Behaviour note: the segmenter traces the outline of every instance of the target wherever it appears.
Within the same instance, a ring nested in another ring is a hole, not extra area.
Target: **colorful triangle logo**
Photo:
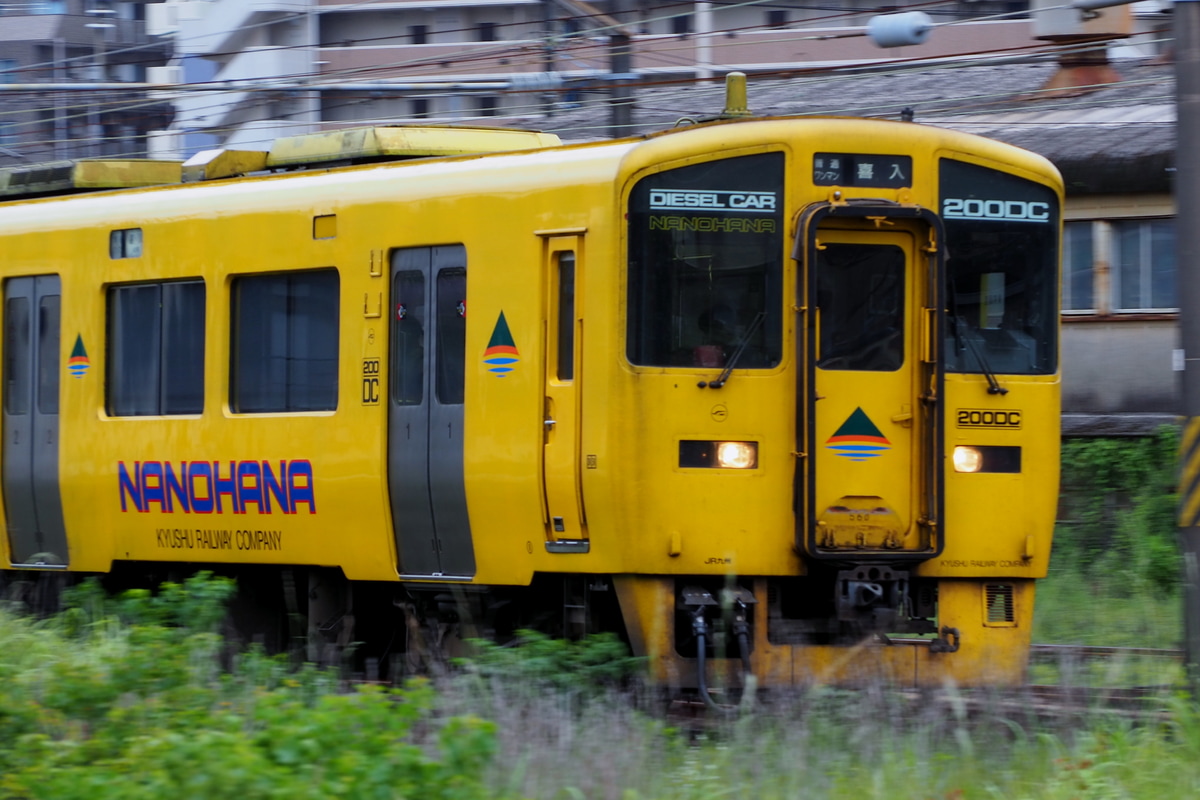
[[[67,362],[68,369],[74,378],[80,378],[84,376],[90,366],[90,361],[83,344],[81,334],[77,334],[77,338]]]
[[[520,360],[519,353],[512,336],[503,311],[499,315],[484,355],[483,361],[489,372],[499,377],[504,377],[511,373]]]
[[[825,447],[837,455],[855,461],[866,461],[879,456],[891,449],[891,443],[860,407],[855,410],[827,441]]]

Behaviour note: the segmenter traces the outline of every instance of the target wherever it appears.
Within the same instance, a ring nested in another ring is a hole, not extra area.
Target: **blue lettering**
[[[190,462],[188,470],[188,480],[189,496],[192,509],[195,513],[206,514],[213,512],[215,504],[212,466],[207,462]],[[197,480],[203,481],[202,491],[197,491]]]
[[[288,497],[286,485],[276,478],[268,461],[262,461],[262,480],[264,487],[262,492],[263,500],[263,513],[271,513],[270,498],[273,495],[284,513],[292,513],[292,508]],[[286,480],[287,470],[287,461],[280,461],[280,467],[279,472],[280,478]]]
[[[135,462],[134,471],[134,476],[131,480],[124,461],[118,463],[119,492],[122,512],[127,511],[127,496],[138,512],[144,511],[142,500],[140,466],[140,462]]]
[[[288,465],[287,475],[288,491],[290,502],[290,513],[297,513],[299,503],[308,503],[310,508],[310,514],[316,513],[313,483],[313,472],[311,463],[307,460],[291,461]]]
[[[268,461],[229,461],[228,475],[222,475],[221,461],[134,461],[131,468],[123,461],[118,461],[118,492],[122,511],[128,511],[131,505],[138,512],[148,512],[155,503],[161,513],[174,513],[177,507],[184,513],[208,514],[229,511],[236,514],[244,514],[253,505],[258,514],[272,514],[272,497],[282,512],[288,514],[297,513],[300,504],[307,504],[310,514],[316,514],[314,469],[310,460],[279,460],[277,469]]]
[[[241,513],[246,513],[247,506],[251,503],[255,504],[259,513],[270,513],[269,498],[265,496],[262,487],[262,474],[259,462],[247,461],[237,463],[237,483],[238,501],[241,508]]]
[[[145,512],[150,510],[151,503],[158,503],[161,511],[167,512],[171,511],[164,487],[162,462],[150,461],[142,464],[141,472],[142,476],[142,499]]]
[[[178,501],[183,513],[190,513],[189,498],[187,488],[187,462],[180,462],[180,473],[182,477],[182,481],[177,477],[175,471],[170,462],[164,462],[165,476],[164,475],[166,504],[165,510],[169,512],[173,511],[173,505],[172,494]]]
[[[228,478],[222,478],[220,474],[220,462],[213,461],[213,481],[215,489],[216,506],[218,513],[223,512],[221,501],[222,495],[228,495],[232,503],[232,509],[235,514],[244,513],[238,500],[236,476],[237,478],[237,462],[230,461],[230,470]]]

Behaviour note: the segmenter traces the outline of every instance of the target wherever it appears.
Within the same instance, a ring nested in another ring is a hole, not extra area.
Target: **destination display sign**
[[[813,164],[813,183],[817,185],[886,188],[912,187],[912,160],[910,156],[894,155],[832,153],[815,153]]]

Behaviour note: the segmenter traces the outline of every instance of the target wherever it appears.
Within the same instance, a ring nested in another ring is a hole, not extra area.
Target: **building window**
[[[428,118],[430,111],[430,102],[428,98],[413,98],[411,101],[412,117],[417,118]]]
[[[680,14],[671,18],[672,26],[672,34],[685,35],[691,33],[691,23],[692,19],[690,14]]]
[[[1093,223],[1089,221],[1073,221],[1065,223],[1064,250],[1064,278],[1062,290],[1062,310],[1067,311],[1094,311],[1093,276],[1094,255],[1093,236]]]
[[[771,9],[767,11],[767,27],[773,29],[779,29],[786,28],[788,24],[788,14],[786,9]]]
[[[116,286],[109,289],[107,299],[106,405],[110,416],[130,416],[199,414],[203,412],[205,319],[205,284],[201,281],[175,282]]]
[[[332,410],[337,408],[338,388],[339,306],[339,275],[334,269],[240,277],[232,284],[231,407],[237,413],[293,412]]]
[[[0,83],[13,83],[17,82],[17,72],[19,65],[16,59],[0,59]]]
[[[499,98],[495,96],[482,96],[478,98],[478,106],[480,115],[485,116],[497,116],[499,105]]]
[[[1113,309],[1117,311],[1160,311],[1177,309],[1174,221],[1169,219],[1116,220],[1112,224],[1113,237],[1112,278]]]
[[[411,25],[409,28],[409,36],[411,44],[419,45],[426,44],[428,36],[428,25]]]
[[[478,24],[478,40],[482,42],[492,42],[498,40],[497,33],[497,25],[493,22],[482,22]]]

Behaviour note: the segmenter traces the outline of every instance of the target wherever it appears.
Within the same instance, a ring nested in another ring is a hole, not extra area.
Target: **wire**
[[[130,103],[113,101],[100,103],[93,100],[87,103],[65,105],[59,104],[60,111],[70,112],[58,119],[60,124],[75,119],[90,117],[98,112],[103,113],[127,112],[161,104],[158,100],[147,100]],[[632,83],[631,88],[639,88],[638,105],[644,107],[650,104],[672,105],[679,96],[668,91],[651,93],[657,87],[670,87],[675,91],[698,86],[698,79],[691,77],[664,81],[646,80]],[[474,62],[478,63],[499,53],[507,53],[510,57],[517,56],[532,57],[533,61],[520,61],[522,65],[532,63],[540,64],[545,54],[542,47],[530,50],[534,43],[527,41],[516,45],[515,50],[511,42],[503,47],[494,48],[446,63],[460,66]],[[354,69],[320,73],[321,78],[361,76],[401,68],[412,68],[443,62],[437,59],[424,58]],[[540,89],[529,93],[532,101],[527,104],[512,104],[511,99],[521,92],[506,92],[510,99],[510,104],[505,109],[504,118],[519,117],[525,114],[543,114],[546,106],[538,100],[539,95],[550,94],[545,90]],[[773,77],[805,77],[811,79],[824,74],[827,81],[831,76],[843,73],[842,69],[828,67],[816,68],[807,67],[787,70],[772,69],[755,71],[763,75]],[[975,59],[995,58],[999,51],[992,50],[971,54],[958,54],[944,59],[935,67],[926,66],[925,69],[958,68],[979,62]],[[563,41],[571,45],[569,52],[571,58],[584,54],[608,45],[571,38]],[[1005,53],[1020,51],[1038,54],[1045,57],[1069,51],[1063,47],[1030,46],[1025,48],[1011,49]],[[716,11],[752,6],[769,6],[768,0],[747,0],[746,2],[714,4]],[[695,65],[682,59],[677,63],[670,63],[669,50],[656,52],[661,64],[670,67],[685,67],[691,70]],[[899,60],[890,62],[877,62],[873,70],[878,74],[885,74],[889,64],[897,65],[893,74],[900,74],[906,62]],[[251,107],[261,107],[271,102],[273,98],[252,98],[256,91],[278,93],[277,89],[237,91],[252,95]],[[716,37],[739,32],[758,30],[770,27],[763,25],[732,29],[714,30],[712,35]],[[225,104],[215,98],[211,105],[198,107],[192,104],[193,119],[211,109],[221,109]],[[609,98],[594,99],[582,98],[579,104],[583,109],[609,105]],[[56,111],[56,108],[36,108],[3,112],[2,116],[26,115],[40,111]],[[798,37],[781,34],[779,39],[770,39],[765,41],[802,40],[821,38],[821,34],[808,37]],[[352,97],[345,97],[339,107],[344,108],[366,101],[366,97],[357,99]],[[592,130],[602,126],[594,123],[582,123],[571,130]],[[675,52],[686,53],[688,57],[694,55],[694,47],[681,45]],[[371,5],[375,0],[349,6],[339,6],[338,11]],[[422,93],[426,99],[436,99],[454,95],[433,93]],[[280,24],[279,17],[249,27],[257,27]],[[858,12],[844,11],[829,17],[840,19]],[[319,73],[298,73],[290,78],[314,77]],[[651,21],[675,18],[682,15],[671,15],[653,17]],[[1011,97],[1013,93],[996,93],[992,98]],[[320,84],[314,83],[305,88],[312,90],[320,90]],[[853,109],[860,113],[874,110],[879,107],[870,107],[865,109]],[[919,5],[929,7],[945,4],[940,2]],[[718,41],[713,43],[714,49],[722,47],[724,43]],[[721,92],[720,88],[710,86],[712,93]],[[694,102],[698,95],[694,88],[691,98]],[[384,99],[399,99],[400,95],[394,95],[389,98],[385,94]],[[842,109],[834,109],[832,113],[847,113]],[[380,39],[396,39],[396,35],[391,35]],[[298,14],[290,18],[300,18],[308,15]],[[563,57],[562,51],[556,51],[555,56]],[[954,21],[941,24],[959,24]],[[336,96],[351,94],[340,92]],[[299,112],[287,116],[308,113]],[[704,87],[700,85],[698,90],[703,91]],[[483,115],[473,118],[488,118]],[[554,92],[561,96],[563,91]],[[117,49],[111,53],[122,52]],[[139,48],[127,48],[134,51]],[[22,125],[36,124],[31,122]],[[890,107],[894,108],[894,101]],[[79,109],[86,109],[75,113]]]

